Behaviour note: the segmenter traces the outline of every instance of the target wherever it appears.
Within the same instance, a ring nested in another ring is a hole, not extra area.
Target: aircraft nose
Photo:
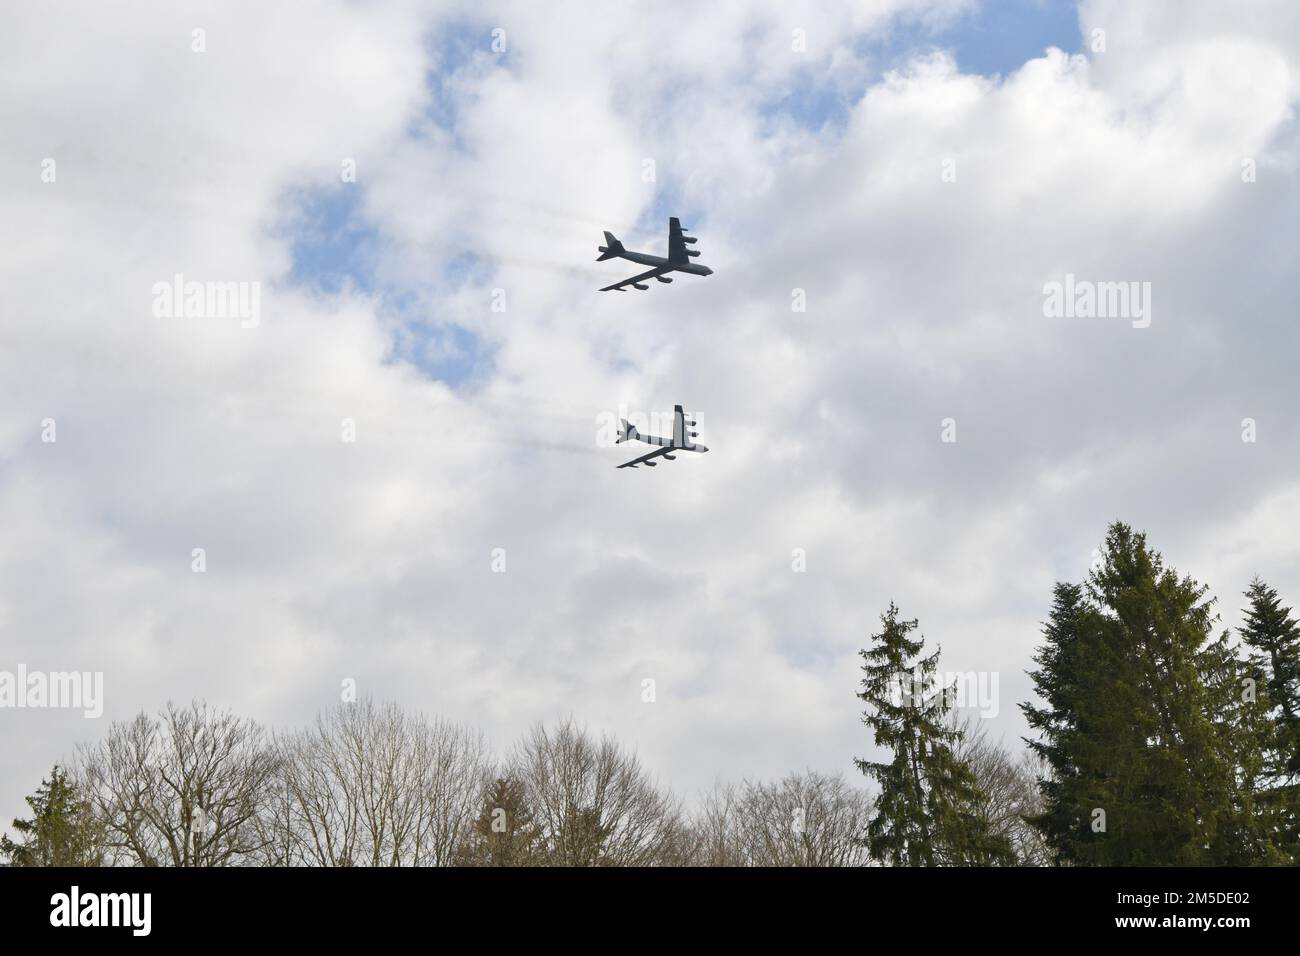
[[[704,274],[709,275],[713,274],[713,270],[709,267],[705,267],[706,271]]]
[[[701,453],[709,452],[709,447],[701,445],[696,445],[696,450]]]

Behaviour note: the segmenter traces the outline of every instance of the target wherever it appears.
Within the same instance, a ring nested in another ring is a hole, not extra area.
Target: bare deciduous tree
[[[1049,865],[1051,861],[1049,849],[1038,830],[1029,824],[1025,818],[1041,812],[1041,797],[1035,780],[1041,771],[1034,756],[1028,753],[1016,757],[998,743],[989,739],[986,729],[975,716],[954,717],[953,724],[962,734],[954,752],[974,773],[985,803],[980,809],[989,821],[993,832],[1009,838],[1018,864],[1029,866]]]
[[[707,866],[859,866],[868,863],[866,851],[857,843],[868,818],[870,801],[864,792],[851,787],[840,774],[827,775],[811,771],[791,774],[778,782],[769,784],[745,780],[738,787],[724,783],[703,796],[695,822],[697,854],[693,862]]]
[[[151,866],[221,866],[252,862],[264,843],[258,823],[276,771],[276,760],[258,724],[196,702],[182,709],[170,703],[157,719],[142,712],[133,721],[113,723],[104,742],[81,750],[80,783],[106,830],[111,863]]]
[[[524,797],[542,837],[549,864],[561,866],[614,866],[669,865],[681,862],[685,842],[679,804],[670,794],[659,789],[633,755],[625,753],[608,736],[598,741],[567,719],[550,732],[539,723],[516,746],[509,772],[524,785]]]
[[[490,768],[486,745],[478,732],[441,720],[406,714],[394,703],[378,706],[368,699],[341,705],[319,716],[313,728],[283,736],[276,742],[283,770],[274,813],[267,824],[278,837],[269,841],[286,863],[331,866],[452,866],[480,807],[477,802]]]

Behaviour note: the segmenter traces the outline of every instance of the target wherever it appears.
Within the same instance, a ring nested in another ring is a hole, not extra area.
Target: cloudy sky
[[[1255,572],[1299,602],[1295,296],[1300,10],[1294,3],[1122,2],[867,0],[857,3],[320,2],[306,3],[20,4],[5,10],[0,46],[0,669],[103,671],[104,717],[66,710],[0,709],[0,817],[8,821],[53,762],[137,711],[200,697],[279,727],[305,723],[352,678],[360,691],[480,726],[500,751],[533,721],[570,715],[633,746],[661,779],[687,795],[715,779],[845,770],[870,747],[859,717],[857,655],[891,598],[943,649],[943,669],[1000,675],[994,735],[1018,736],[1029,662],[1055,579],[1081,580],[1111,519],[1141,526],[1175,566],[1212,585],[1228,627]],[[689,224],[714,275],[625,294],[595,292],[632,271],[594,258],[602,229],[662,255],[670,214]],[[667,415],[677,402],[696,412],[709,454],[632,472],[614,469],[635,446],[603,447],[597,435],[610,415]],[[1150,320],[1045,316],[1046,283],[1150,282]],[[259,316],[160,314],[155,286],[185,281],[258,283]]]

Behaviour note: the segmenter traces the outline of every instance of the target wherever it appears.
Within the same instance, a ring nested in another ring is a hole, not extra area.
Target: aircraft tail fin
[[[604,231],[605,241],[606,245],[597,247],[601,254],[596,261],[602,261],[619,256],[625,251],[623,244],[610,231]]]
[[[636,427],[624,419],[621,419],[619,435],[616,440],[616,443],[622,443],[638,437],[638,433]]]

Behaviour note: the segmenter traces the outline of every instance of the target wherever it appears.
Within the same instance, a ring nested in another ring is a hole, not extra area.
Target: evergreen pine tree
[[[1281,864],[1288,861],[1280,847],[1276,809],[1269,804],[1265,780],[1265,748],[1273,727],[1266,687],[1257,687],[1249,663],[1239,657],[1239,649],[1226,633],[1207,646],[1202,656],[1203,679],[1209,691],[1213,719],[1227,744],[1227,757],[1232,769],[1232,813],[1224,818],[1212,851],[1215,862],[1227,865]]]
[[[862,840],[872,856],[891,865],[927,866],[1011,864],[1015,859],[1008,840],[992,833],[989,821],[975,809],[984,803],[972,771],[955,756],[953,748],[961,734],[948,718],[952,706],[947,688],[935,688],[939,651],[923,656],[924,639],[910,637],[918,621],[899,621],[897,608],[892,602],[882,618],[883,630],[872,637],[872,646],[861,652],[864,675],[859,697],[869,706],[862,720],[871,729],[876,745],[893,751],[889,762],[855,761],[861,771],[881,786]]]
[[[1249,751],[1243,723],[1226,715],[1242,712],[1233,694],[1231,652],[1225,643],[1210,640],[1215,616],[1204,587],[1164,566],[1159,554],[1148,549],[1144,536],[1117,522],[1108,529],[1104,558],[1083,590],[1059,584],[1033,680],[1045,706],[1023,708],[1030,725],[1043,736],[1032,744],[1051,766],[1050,778],[1040,782],[1046,809],[1035,821],[1061,862],[1088,865],[1188,865],[1242,862],[1266,850],[1252,849],[1253,836],[1237,774],[1237,757]]]
[[[537,865],[543,862],[541,833],[527,805],[522,782],[512,777],[501,777],[493,781],[485,793],[483,807],[473,826],[469,839],[462,855],[463,865],[513,867]]]
[[[90,806],[61,768],[55,765],[49,780],[44,780],[35,794],[25,799],[34,814],[30,820],[15,819],[11,825],[22,841],[16,842],[7,836],[0,838],[0,855],[4,856],[9,866],[19,867],[68,866],[101,866],[103,859],[103,831]]]
[[[1256,577],[1245,594],[1251,604],[1245,611],[1245,622],[1238,632],[1243,644],[1248,648],[1245,673],[1252,681],[1261,717],[1259,736],[1261,756],[1258,777],[1258,802],[1269,819],[1273,838],[1290,862],[1300,863],[1300,627],[1292,615],[1292,609],[1283,605],[1276,591]]]
[[[1082,585],[1056,583],[1052,608],[1043,630],[1045,641],[1033,656],[1038,669],[1029,674],[1044,705],[1020,704],[1030,728],[1039,734],[1039,740],[1026,738],[1026,743],[1045,763],[1049,774],[1038,782],[1044,801],[1044,812],[1028,821],[1040,830],[1049,848],[1059,859],[1070,860],[1077,858],[1076,844],[1089,839],[1091,820],[1083,796],[1091,781],[1086,781],[1083,753],[1090,738],[1088,726],[1080,726],[1089,693],[1096,691],[1086,686],[1089,673],[1086,654],[1088,639],[1096,633],[1090,629],[1092,609],[1087,605]]]

